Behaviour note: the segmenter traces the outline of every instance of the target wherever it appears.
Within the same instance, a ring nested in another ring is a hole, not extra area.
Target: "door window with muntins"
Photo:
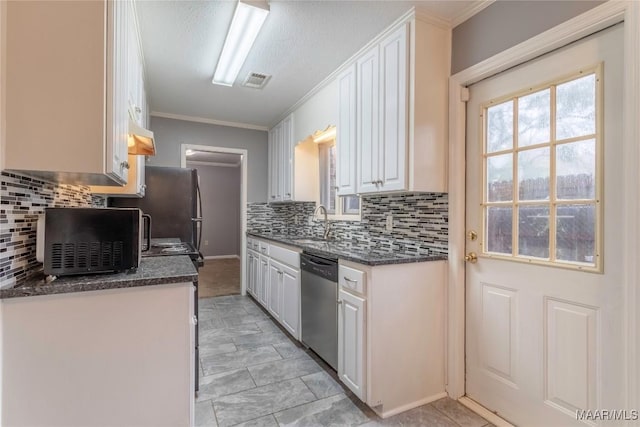
[[[483,252],[485,256],[596,271],[601,269],[600,231],[601,211],[601,139],[602,63],[593,69],[580,71],[566,78],[544,85],[527,89],[487,103],[481,108],[484,173],[483,220]]]

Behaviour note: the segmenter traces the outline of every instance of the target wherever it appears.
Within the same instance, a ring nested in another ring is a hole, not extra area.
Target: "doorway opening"
[[[199,272],[199,298],[245,294],[244,259],[242,249],[245,245],[246,217],[246,178],[247,150],[229,148],[182,144],[181,159],[181,167],[197,170],[201,196],[201,201],[202,223],[200,229],[200,250],[204,258],[204,265]]]

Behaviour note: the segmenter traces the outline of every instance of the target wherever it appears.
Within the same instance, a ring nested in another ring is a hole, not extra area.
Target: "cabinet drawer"
[[[357,292],[361,294],[365,294],[366,289],[365,284],[365,272],[351,268],[346,266],[340,265],[339,268],[339,284],[342,288]]]
[[[266,242],[260,241],[259,244],[259,252],[265,255],[269,255],[269,247],[270,245]]]
[[[300,261],[299,253],[295,251],[279,246],[271,244],[269,249],[270,253],[270,257],[275,260],[284,264],[291,266],[296,269],[299,269]]]

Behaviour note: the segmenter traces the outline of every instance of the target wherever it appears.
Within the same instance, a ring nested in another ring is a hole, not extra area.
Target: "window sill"
[[[333,215],[329,214],[326,218],[330,221],[345,221],[360,222],[361,220],[361,214],[339,215]]]

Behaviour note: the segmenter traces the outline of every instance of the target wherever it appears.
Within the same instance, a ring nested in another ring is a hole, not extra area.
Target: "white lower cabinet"
[[[383,418],[388,417],[446,396],[445,387],[444,351],[445,261],[438,261],[393,265],[367,266],[340,259],[339,269],[338,352],[338,377],[351,391]]]
[[[278,262],[272,260],[272,264],[275,264],[281,273],[279,276],[280,281],[279,286],[281,290],[281,304],[280,321],[287,331],[297,339],[301,338],[300,337],[300,276],[299,271]]]
[[[268,310],[276,320],[280,321],[281,315],[282,274],[283,274],[276,261],[271,260],[269,267],[269,276],[270,286],[268,302]]]
[[[299,251],[283,246],[252,238],[247,243],[247,291],[296,339],[300,340],[300,284]],[[260,248],[260,252],[255,251],[255,247]]]
[[[251,295],[255,297],[256,296],[255,291],[255,280],[253,274],[253,270],[254,256],[251,250],[249,250],[249,244],[246,253],[246,274],[247,292]]]
[[[338,322],[338,375],[341,381],[361,400],[366,401],[365,374],[365,313],[366,300],[340,288],[339,293]]]
[[[258,257],[258,261],[256,264],[257,272],[258,295],[258,299],[261,304],[267,308],[268,306],[268,301],[270,290],[269,262],[269,257],[265,255],[260,254]]]

